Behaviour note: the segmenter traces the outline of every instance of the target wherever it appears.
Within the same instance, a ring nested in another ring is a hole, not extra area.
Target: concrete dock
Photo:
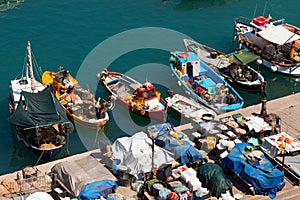
[[[269,101],[267,101],[266,106],[267,110],[266,108],[268,114],[273,113],[277,114],[281,119],[281,130],[288,133],[295,138],[299,139],[300,137],[300,95],[299,93],[297,94],[293,94],[288,96],[273,100]],[[258,105],[249,106],[249,107],[238,110],[223,114],[218,116],[220,118],[232,115],[237,113],[241,113],[245,116],[251,116],[252,112],[253,113],[261,114],[260,113],[262,106],[262,104],[256,104]]]
[[[273,113],[280,117],[281,132],[286,132],[292,136],[296,139],[300,139],[300,94],[294,94],[266,102],[266,110],[267,114]],[[285,177],[286,184],[282,191],[277,192],[276,199],[280,200],[282,199],[287,200],[291,200],[300,199],[300,191],[299,186],[295,186],[290,180]],[[246,117],[250,116],[254,113],[259,115],[262,109],[262,103],[248,107],[216,116],[218,120],[239,113]],[[264,199],[266,200],[271,199],[267,196],[257,195],[245,194],[244,190],[248,190],[243,186],[238,184],[236,188],[235,186],[233,189],[234,194],[243,194],[243,200],[259,200]],[[190,124],[179,126],[176,131],[181,132],[191,133],[195,132],[194,125]]]
[[[281,119],[281,130],[287,132],[296,139],[300,138],[300,94],[295,94],[288,96],[273,100],[267,102],[267,113],[274,113],[278,115]],[[37,166],[38,170],[44,173],[48,173],[52,167],[56,164],[60,162],[69,162],[89,156],[91,156],[96,159],[99,160],[100,149],[95,150],[91,151],[61,159]],[[300,191],[298,186],[294,186],[290,181],[286,179],[286,185],[283,190],[277,193],[276,199],[300,199]],[[252,106],[228,113],[223,114],[217,117],[221,118],[232,115],[236,113],[240,113],[245,116],[249,116],[253,113],[260,113],[262,105],[260,104]],[[234,187],[234,193],[237,194],[238,193],[243,195],[243,199],[255,200],[262,199],[271,199],[266,196],[245,194],[238,188]],[[118,191],[120,194],[124,194],[124,197],[137,199],[136,193],[129,188],[124,187],[120,187]],[[11,178],[15,179],[17,176],[17,171],[12,173],[0,176],[0,182],[6,178]],[[103,164],[103,168],[98,170],[108,170]],[[0,199],[7,199],[1,197]]]

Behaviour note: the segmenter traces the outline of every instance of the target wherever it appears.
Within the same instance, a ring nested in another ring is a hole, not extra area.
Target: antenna
[[[252,19],[253,17],[254,19],[256,12],[257,8],[257,4],[256,3],[255,9],[253,15]]]
[[[263,13],[263,16],[265,16],[265,12],[268,1],[267,2],[266,0],[265,5]]]

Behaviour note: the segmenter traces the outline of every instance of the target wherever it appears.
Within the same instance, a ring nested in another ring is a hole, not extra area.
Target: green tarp
[[[202,183],[203,183],[204,187],[206,187],[211,191],[212,195],[218,198],[221,197],[221,193],[225,193],[228,191],[232,191],[232,182],[227,178],[223,172],[223,169],[218,165],[214,163],[206,163],[199,167],[198,171],[197,176]]]
[[[36,93],[31,93],[23,91],[21,94],[21,98],[25,101],[20,101],[16,110],[9,118],[8,121],[12,124],[16,126],[24,128],[28,128],[38,126],[44,126],[51,125],[64,122],[69,122],[66,114],[62,106],[53,94],[50,88],[46,87],[43,91]]]
[[[260,58],[259,56],[255,54],[243,49],[243,50],[238,51],[234,53],[227,57],[231,60],[238,65],[247,65],[247,64],[252,62],[258,59],[259,58]]]

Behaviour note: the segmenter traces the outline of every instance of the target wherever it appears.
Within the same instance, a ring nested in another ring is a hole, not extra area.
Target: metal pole
[[[154,137],[153,134],[151,138],[152,140],[152,146],[151,144],[152,148],[152,161],[151,170],[153,173],[154,167]]]

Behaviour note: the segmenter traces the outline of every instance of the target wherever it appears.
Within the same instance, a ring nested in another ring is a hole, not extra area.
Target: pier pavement
[[[269,114],[273,113],[279,116],[280,117],[280,121],[281,131],[283,132],[287,132],[287,133],[295,138],[300,139],[300,93],[296,94],[294,94],[276,99],[269,101],[266,102],[266,108],[267,114]],[[238,113],[240,113],[245,116],[251,116],[252,113],[260,114],[262,106],[262,103],[255,105],[220,115],[219,114],[218,118],[222,118],[228,116]]]
[[[281,130],[287,132],[295,138],[300,138],[300,93],[298,94],[293,94],[288,96],[273,100],[267,102],[266,107],[267,114],[274,113],[280,117],[281,121]],[[52,167],[56,164],[60,162],[69,162],[89,156],[91,156],[99,161],[99,156],[100,152],[98,148],[95,150],[91,151],[61,159],[40,165],[36,166],[41,173],[48,173]],[[286,182],[285,188],[277,193],[276,199],[280,200],[283,199],[287,200],[300,199],[300,191],[299,187],[292,184],[289,180],[285,178]],[[233,114],[240,113],[246,116],[251,116],[252,113],[261,113],[262,104],[258,104],[227,113],[218,116],[217,118],[221,118],[233,115]],[[238,193],[243,195],[242,199],[252,200],[265,199],[265,200],[270,199],[268,196],[256,195],[245,194],[241,192],[240,188],[234,187],[234,193],[237,194]],[[120,187],[117,192],[124,194],[124,197],[137,199],[135,192],[128,187]],[[18,170],[15,172],[11,173],[0,176],[0,182],[6,178],[11,178],[16,179]],[[184,129],[192,131],[193,128],[191,124],[187,124],[180,127],[176,130]],[[103,165],[103,168],[99,169],[100,170],[110,171]],[[114,175],[111,173],[112,179],[115,179]],[[6,198],[0,197],[1,200]]]

